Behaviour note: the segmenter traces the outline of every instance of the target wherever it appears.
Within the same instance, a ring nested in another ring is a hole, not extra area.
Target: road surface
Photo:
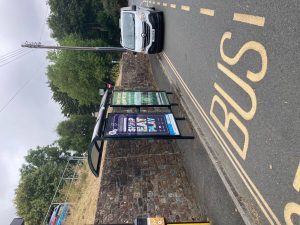
[[[257,220],[262,224],[300,224],[300,97],[300,65],[300,36],[300,18],[299,14],[300,2],[296,0],[284,1],[240,1],[160,0],[158,1],[133,1],[138,5],[148,5],[164,12],[165,22],[165,44],[163,52],[158,56],[165,67],[175,81],[183,96],[190,104],[190,112],[198,118],[196,126],[200,129],[205,141],[213,151],[233,185],[240,201],[253,217],[257,216]]]

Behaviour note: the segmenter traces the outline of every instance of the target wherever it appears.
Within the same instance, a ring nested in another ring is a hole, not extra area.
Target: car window
[[[135,16],[133,13],[125,12],[123,14],[123,33],[122,42],[124,47],[135,50],[134,49],[135,47]]]

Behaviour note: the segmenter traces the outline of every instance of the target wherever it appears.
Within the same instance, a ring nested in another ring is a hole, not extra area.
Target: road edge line
[[[214,154],[211,149],[211,148],[202,137],[201,132],[197,127],[193,126],[193,124],[198,124],[198,122],[190,115],[185,111],[185,113],[189,116],[187,117],[191,120],[191,124],[196,132],[198,137],[200,141],[203,145],[211,161],[215,168],[232,200],[238,211],[241,216],[242,219],[246,225],[252,225],[253,220],[251,218],[248,214],[244,209],[243,205],[240,202],[238,198],[235,193],[237,193],[229,179],[224,170],[218,163],[218,161],[214,155]],[[168,73],[165,67],[165,66],[159,57],[157,57],[158,60],[162,68],[165,75],[169,81],[172,87],[176,87],[173,85],[175,84],[174,80]],[[184,99],[180,98],[181,102],[184,106],[188,105]]]

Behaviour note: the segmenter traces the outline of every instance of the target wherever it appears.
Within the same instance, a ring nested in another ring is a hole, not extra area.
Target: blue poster
[[[140,114],[132,113],[128,114],[118,113],[109,113],[105,129],[105,133],[104,136],[113,136],[117,137],[124,136],[152,136],[159,135],[161,136],[180,135],[176,122],[172,113],[138,113]]]

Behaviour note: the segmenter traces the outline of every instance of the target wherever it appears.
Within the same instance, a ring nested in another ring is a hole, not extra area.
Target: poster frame
[[[101,136],[101,140],[123,140],[142,139],[194,139],[194,136],[182,136],[180,129],[177,122],[177,119],[172,112],[154,112],[150,113],[149,112],[145,113],[108,113],[106,118],[105,121],[102,135]],[[131,134],[133,135],[115,136],[105,135],[105,132],[108,120],[110,114],[132,114],[141,115],[146,114],[144,115],[159,114],[172,114],[179,133],[179,135],[137,135]],[[180,120],[182,119],[181,117]]]
[[[159,90],[140,90],[115,90],[112,92],[112,96],[110,100],[109,105],[112,107],[166,107],[170,108],[173,105],[170,101],[168,97],[168,95],[172,94],[172,92],[170,92]],[[165,93],[169,104],[158,104],[146,105],[142,104],[138,105],[127,105],[113,104],[113,99],[115,92],[142,92],[161,93]]]

